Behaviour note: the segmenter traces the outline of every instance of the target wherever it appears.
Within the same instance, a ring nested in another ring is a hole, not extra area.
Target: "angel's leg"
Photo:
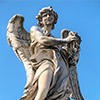
[[[52,70],[48,68],[48,69],[43,72],[40,76],[38,80],[38,91],[36,96],[34,100],[44,100],[46,97],[49,90],[51,81],[52,79],[53,71]],[[48,66],[50,66],[49,64]]]

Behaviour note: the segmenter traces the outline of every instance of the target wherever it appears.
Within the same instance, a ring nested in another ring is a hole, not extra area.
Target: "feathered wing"
[[[23,27],[24,17],[22,15],[16,14],[18,15],[15,15],[9,20],[7,28],[7,39],[9,44],[13,49],[15,51],[19,49],[20,48],[29,48],[30,42],[30,38],[29,34]],[[19,58],[21,61],[20,55],[19,57],[19,53],[18,55],[16,51],[16,54]]]
[[[65,54],[66,58],[68,61],[69,68],[67,68],[69,72],[69,78],[68,87],[67,87],[70,93],[70,97],[74,99],[75,100],[84,100],[84,98],[82,96],[79,85],[78,78],[77,69],[76,65],[77,65],[79,59],[80,45],[81,39],[78,34],[69,30],[63,29],[65,30],[62,30],[61,34],[63,39],[64,38],[65,38],[69,35],[75,35],[77,37],[77,41],[73,41],[69,44],[66,45],[62,47],[64,50],[65,52],[66,50]]]
[[[27,80],[25,88],[28,88],[31,84],[33,80],[34,76],[34,71],[33,73],[31,62],[29,61],[30,55],[29,51],[30,41],[30,34],[25,30],[23,26],[24,18],[22,15],[16,14],[18,15],[15,15],[9,20],[7,28],[7,39],[9,44],[12,48],[17,57],[23,62],[26,72],[27,78]]]

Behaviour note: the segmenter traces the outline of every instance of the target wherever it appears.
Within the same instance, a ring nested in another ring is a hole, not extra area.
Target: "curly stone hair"
[[[54,16],[54,20],[53,24],[52,29],[54,29],[54,24],[58,23],[57,22],[58,16],[56,12],[54,11],[53,10],[52,6],[48,7],[46,7],[41,9],[36,17],[36,18],[38,21],[37,25],[41,27],[43,27],[42,19],[43,15],[49,13],[47,14],[52,14]]]

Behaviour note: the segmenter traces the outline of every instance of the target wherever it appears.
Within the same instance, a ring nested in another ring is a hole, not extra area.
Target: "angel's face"
[[[53,25],[54,21],[54,15],[53,15],[49,13],[44,13],[42,17],[42,24],[45,25],[50,26],[48,25]]]

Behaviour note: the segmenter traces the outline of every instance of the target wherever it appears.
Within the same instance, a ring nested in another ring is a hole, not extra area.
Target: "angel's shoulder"
[[[40,29],[38,27],[34,26],[33,25],[30,29],[30,32],[38,31]]]

